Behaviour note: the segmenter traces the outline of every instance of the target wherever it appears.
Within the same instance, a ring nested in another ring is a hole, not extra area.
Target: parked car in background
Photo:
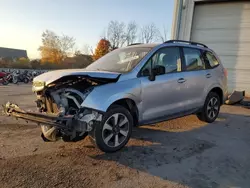
[[[42,123],[42,136],[45,141],[55,141],[61,138],[65,141],[77,141],[84,138],[89,135],[93,142],[104,152],[114,152],[125,146],[131,135],[134,126],[149,124],[155,123],[192,114],[196,114],[200,120],[210,123],[216,119],[227,95],[227,73],[215,52],[203,44],[192,42],[171,40],[161,44],[138,44],[114,50],[90,65],[85,69],[52,71],[35,77],[33,81],[33,91],[36,93],[37,99],[36,103],[41,113],[26,112],[20,109],[17,105],[9,103],[5,105],[5,112],[10,115],[33,121],[38,123]]]

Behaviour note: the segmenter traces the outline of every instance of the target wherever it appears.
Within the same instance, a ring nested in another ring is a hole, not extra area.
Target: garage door
[[[249,96],[250,90],[250,2],[238,2],[236,3],[219,3],[199,4],[195,5],[194,14],[191,33],[191,40],[204,43],[209,47],[215,51],[216,51],[228,71],[228,86],[230,91],[235,90],[246,90]]]

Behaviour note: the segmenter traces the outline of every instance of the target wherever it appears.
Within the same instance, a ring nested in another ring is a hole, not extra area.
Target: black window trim
[[[180,51],[181,49],[182,60],[183,64],[182,62],[183,67],[183,71],[181,72],[185,72],[198,71],[202,71],[207,70],[207,66],[203,56],[203,52],[204,50],[198,48],[186,46],[181,46],[181,47]],[[184,54],[184,48],[189,48],[194,49],[200,51],[201,57],[202,64],[203,62],[205,66],[205,69],[197,70],[187,70],[186,61]]]
[[[173,72],[162,74],[164,75],[176,73],[180,73],[183,72],[184,63],[183,61],[181,46],[175,45],[177,46],[165,46],[160,48],[151,55],[140,70],[137,75],[137,77],[145,77],[147,76],[142,76],[142,72],[143,68],[147,65],[148,61],[159,51],[166,48],[172,48],[174,47],[179,49],[179,53],[181,62],[181,71],[177,72]],[[151,62],[151,65],[150,74],[152,70],[152,60]],[[160,75],[155,75],[158,76],[162,76]]]

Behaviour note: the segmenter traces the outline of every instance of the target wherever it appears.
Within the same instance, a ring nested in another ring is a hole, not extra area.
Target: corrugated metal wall
[[[230,91],[235,90],[246,90],[249,96],[250,92],[250,2],[227,2],[223,3],[219,3],[199,4],[195,5],[194,10],[193,20],[191,32],[191,40],[204,43],[208,45],[211,48],[215,50],[221,59],[224,65],[228,70],[229,77],[228,78],[228,86]]]

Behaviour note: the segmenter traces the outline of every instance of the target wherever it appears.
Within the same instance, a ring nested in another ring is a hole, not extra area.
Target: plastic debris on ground
[[[230,95],[228,96],[228,100],[225,101],[225,104],[231,105],[239,103],[243,100],[245,95],[245,91],[235,91]]]

